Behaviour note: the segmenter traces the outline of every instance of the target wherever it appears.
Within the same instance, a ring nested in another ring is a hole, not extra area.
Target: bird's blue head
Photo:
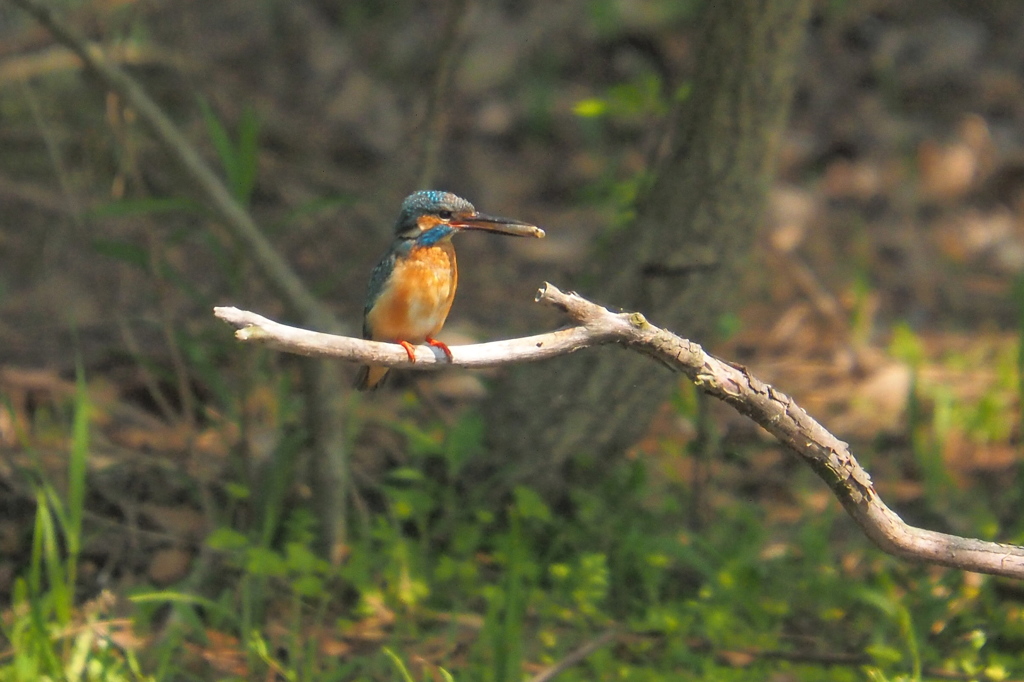
[[[403,201],[395,229],[396,237],[402,240],[414,240],[418,246],[428,246],[449,238],[457,231],[463,229],[486,230],[509,235],[543,237],[544,231],[533,225],[516,220],[480,214],[470,202],[449,192],[431,190],[415,192]]]

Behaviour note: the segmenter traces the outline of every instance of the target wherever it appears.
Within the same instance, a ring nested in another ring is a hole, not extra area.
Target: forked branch
[[[215,308],[215,315],[236,327],[239,340],[263,343],[277,350],[311,356],[335,357],[361,363],[425,370],[440,365],[473,368],[534,361],[562,355],[592,346],[615,343],[647,355],[688,376],[700,390],[727,403],[763,427],[797,455],[825,481],[846,510],[872,541],[885,551],[899,557],[1012,578],[1024,579],[1024,547],[949,535],[910,526],[884,504],[873,487],[869,474],[860,466],[845,443],[826,430],[787,395],[754,377],[746,368],[710,356],[699,345],[654,326],[638,313],[614,313],[573,293],[564,293],[549,283],[539,290],[536,301],[562,310],[575,325],[555,332],[511,340],[453,347],[451,363],[437,350],[426,347],[416,348],[416,363],[411,363],[401,346],[319,333],[287,326],[236,308]]]

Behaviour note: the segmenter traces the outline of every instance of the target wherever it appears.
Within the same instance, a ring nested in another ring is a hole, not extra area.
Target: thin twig
[[[176,334],[177,328],[174,319],[170,286],[164,275],[164,259],[162,243],[155,230],[148,230],[146,235],[148,264],[156,289],[160,326],[174,374],[180,406],[180,420],[186,425],[186,433],[190,434],[189,439],[189,451],[192,451],[191,443],[195,428],[197,400],[193,392],[191,378],[186,361]]]
[[[312,332],[280,325],[257,315],[232,308],[216,308],[216,315],[240,329],[235,333],[239,340],[264,343],[280,350],[307,355],[332,356],[358,362],[426,370],[440,366],[481,367],[547,359],[592,346],[615,343],[644,354],[689,377],[701,391],[732,406],[771,433],[824,480],[850,516],[879,548],[898,557],[1024,580],[1024,547],[960,537],[909,526],[879,498],[868,474],[849,451],[849,447],[812,418],[787,395],[753,376],[747,368],[708,355],[699,345],[652,325],[639,313],[614,313],[575,294],[565,294],[549,283],[538,292],[537,301],[563,311],[577,326],[531,337],[451,348],[452,358],[449,363],[436,349],[418,347],[412,363],[400,346]]]
[[[611,628],[595,639],[581,646],[553,665],[531,678],[528,682],[548,682],[559,674],[581,662],[591,654],[613,641],[620,635],[620,628]]]
[[[14,201],[24,202],[42,211],[62,216],[73,216],[74,211],[69,205],[62,193],[54,191],[36,184],[18,181],[0,174],[0,196],[8,206]]]
[[[22,79],[21,84],[29,110],[46,147],[49,158],[68,208],[68,212],[78,230],[83,230],[84,222],[82,218],[81,202],[75,193],[58,143],[53,133],[53,127],[44,120],[41,107],[30,84]]]
[[[115,319],[120,332],[123,343],[137,368],[141,379],[150,397],[162,415],[166,423],[172,424],[177,421],[178,415],[165,395],[154,375],[146,365],[141,347],[129,323],[120,312],[115,312]]]

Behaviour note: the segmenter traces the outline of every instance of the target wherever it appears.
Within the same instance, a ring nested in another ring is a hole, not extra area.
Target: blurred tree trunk
[[[726,0],[706,3],[691,92],[674,119],[672,145],[651,186],[638,202],[636,219],[591,254],[593,269],[576,289],[598,303],[643,312],[654,323],[706,343],[730,303],[763,212],[790,103],[795,70],[810,4],[809,0]],[[616,455],[643,435],[657,407],[670,396],[678,378],[639,355],[608,349],[515,369],[499,382],[485,407],[496,465],[515,481],[526,481],[549,493],[561,489],[563,464],[581,452],[600,458]]]

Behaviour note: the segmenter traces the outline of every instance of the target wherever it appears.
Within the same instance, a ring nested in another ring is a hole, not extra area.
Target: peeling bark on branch
[[[215,315],[237,328],[236,337],[243,341],[262,343],[278,350],[312,356],[331,357],[398,368],[426,370],[442,366],[476,368],[548,359],[598,345],[618,344],[651,357],[689,377],[701,391],[722,400],[763,427],[797,455],[825,481],[847,512],[880,549],[903,558],[1018,579],[1024,578],[1024,547],[960,537],[909,526],[878,497],[869,475],[850,453],[848,444],[838,439],[797,405],[788,395],[757,379],[745,368],[709,355],[699,345],[653,325],[638,313],[614,313],[573,293],[565,293],[549,283],[538,292],[537,301],[563,311],[575,326],[536,336],[451,348],[453,360],[449,363],[439,351],[423,346],[416,348],[416,363],[410,361],[401,346],[308,331],[280,324],[253,313],[232,308],[215,308]]]

